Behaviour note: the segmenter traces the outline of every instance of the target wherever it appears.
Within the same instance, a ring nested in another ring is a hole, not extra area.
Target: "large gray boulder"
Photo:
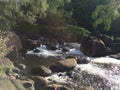
[[[107,47],[106,46],[104,42],[100,39],[98,39],[95,37],[90,36],[90,37],[85,38],[82,42],[81,45],[81,49],[85,55],[92,56],[96,56],[96,57],[100,56],[104,56],[109,54],[111,50]]]

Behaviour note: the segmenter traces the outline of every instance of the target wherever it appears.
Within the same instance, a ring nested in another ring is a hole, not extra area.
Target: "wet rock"
[[[69,71],[68,72],[67,70],[66,75],[70,77],[68,78],[73,78],[73,71],[71,70]]]
[[[67,52],[71,49],[68,47],[63,47],[62,51],[65,52]]]
[[[69,70],[72,70],[75,66],[76,68],[77,63],[75,59],[73,58],[69,58],[62,60],[57,63],[49,68],[54,72],[61,72]]]
[[[36,53],[40,52],[40,50],[38,49],[34,49],[33,52]]]
[[[80,56],[69,55],[65,58],[75,58],[77,62],[77,64],[88,64],[91,60],[89,57],[84,55]]]
[[[51,85],[46,86],[43,90],[73,90],[70,88],[65,86],[65,85],[53,84]]]
[[[40,67],[35,67],[31,69],[31,73],[34,75],[46,77],[51,75],[52,71],[46,67],[44,66],[38,66]]]
[[[110,52],[111,52],[109,48],[105,46],[104,42],[100,39],[98,39],[95,37],[89,36],[91,37],[87,37],[82,41],[81,45],[81,49],[85,55],[92,56],[96,57],[103,56],[110,54]]]
[[[77,59],[77,63],[80,64],[88,64],[91,60],[89,57],[85,56],[81,56],[79,57],[78,55]]]
[[[35,90],[44,90],[43,87],[45,87],[48,83],[48,82],[44,77],[38,76],[31,76],[33,77],[29,77],[34,81]]]
[[[109,56],[113,58],[120,59],[120,53],[116,54],[110,55]]]

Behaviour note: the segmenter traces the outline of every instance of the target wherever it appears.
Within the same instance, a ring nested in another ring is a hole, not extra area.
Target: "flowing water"
[[[51,83],[55,83],[55,82],[64,84],[68,84],[73,87],[73,90],[79,90],[79,88],[87,86],[91,86],[94,87],[95,90],[120,90],[120,60],[111,58],[109,57],[101,57],[97,58],[91,58],[91,62],[88,64],[81,64],[77,65],[75,69],[72,71],[70,72],[73,74],[69,75],[68,76],[66,72],[52,73],[54,74],[48,77],[45,78]],[[37,48],[42,51],[39,53],[38,53],[39,55],[50,56],[50,55],[55,56],[59,55],[59,53],[57,53],[62,51],[60,50],[53,51],[49,50],[46,50],[48,49],[44,46]],[[68,54],[72,54],[83,55],[83,54],[80,50],[76,48],[73,48],[69,50],[70,51],[66,53]],[[28,51],[28,54],[33,53],[33,51]]]
[[[78,83],[85,86],[92,86],[96,89],[94,90],[120,90],[120,62],[119,60],[107,57],[100,57],[102,58],[97,58],[92,60],[91,63],[83,65],[79,65],[75,68],[80,68],[80,72],[78,72],[80,77],[81,77]]]
[[[55,73],[49,77],[47,77],[45,78],[51,82],[63,83],[67,84],[66,83],[75,88],[72,90],[80,90],[78,89],[86,86],[90,86],[94,87],[95,90],[120,90],[120,62],[119,60],[107,57],[100,57],[102,58],[97,58],[92,60],[91,63],[87,64],[83,64],[77,65],[77,66],[72,72],[72,76],[67,76],[65,72],[63,73]],[[59,76],[60,75],[62,76]]]

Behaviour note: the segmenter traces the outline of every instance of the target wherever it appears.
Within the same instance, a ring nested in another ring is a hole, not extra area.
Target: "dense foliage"
[[[98,6],[97,7],[93,13],[92,14],[92,18],[96,20],[95,21],[93,25],[95,28],[99,25],[102,24],[104,24],[105,27],[103,28],[106,30],[110,30],[110,28],[112,21],[113,21],[119,18],[120,16],[120,0],[109,0],[109,3],[105,5],[102,5],[102,4]]]
[[[17,8],[15,0],[11,0],[10,2],[5,2],[7,1],[0,0],[0,30],[10,30],[11,28],[11,27],[15,25],[16,15],[16,14],[18,10],[18,6]]]
[[[92,31],[96,30],[91,26],[97,27],[100,24],[105,25],[105,29],[107,30],[110,29],[110,26],[113,20],[119,18],[119,14],[120,2],[119,0],[34,0],[1,0],[0,3],[0,30],[13,30],[20,33],[33,34],[35,34],[39,32],[39,30],[43,29],[43,27],[51,27],[58,28],[72,26],[72,27],[68,29],[72,29],[72,31],[76,32],[77,35],[78,31],[80,32],[78,33],[83,33],[84,30],[79,28],[85,27],[87,31]],[[93,19],[95,20],[93,24]],[[53,28],[49,28],[50,30]],[[91,16],[92,13],[92,18]],[[78,29],[77,31],[75,30]]]
[[[98,5],[107,3],[107,0],[72,0],[70,4],[66,6],[67,11],[68,10],[72,10],[73,15],[72,16],[74,20],[75,20],[77,25],[81,26],[90,30],[93,31],[93,27],[92,26],[93,20],[91,16],[91,14]]]

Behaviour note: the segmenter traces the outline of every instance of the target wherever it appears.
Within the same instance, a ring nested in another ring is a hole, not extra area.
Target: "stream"
[[[56,83],[67,84],[73,88],[73,90],[79,90],[79,88],[87,86],[91,86],[96,90],[120,90],[120,60],[118,59],[111,58],[108,56],[104,57],[102,57],[96,58],[91,57],[90,56],[91,62],[87,64],[78,64],[70,73],[72,74],[68,75],[67,72],[62,72],[54,73],[50,76],[49,77],[45,77],[45,79],[49,81],[49,83]],[[40,50],[40,52],[34,53],[33,50],[27,52],[27,54],[37,54],[38,56],[42,56],[46,57],[51,56],[60,56],[64,55],[60,52],[62,52],[62,48],[58,48],[57,50],[48,50],[46,45],[41,45],[41,46],[36,48]],[[67,55],[71,55],[80,56],[84,55],[80,50],[80,44],[75,44],[75,42],[68,52],[66,52]],[[55,47],[59,47],[58,45]]]

